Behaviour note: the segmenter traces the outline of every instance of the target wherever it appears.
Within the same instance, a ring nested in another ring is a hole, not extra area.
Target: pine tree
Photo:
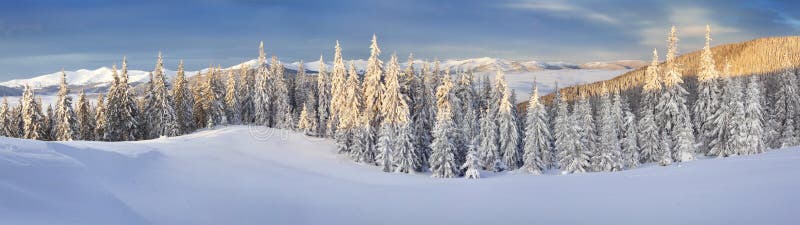
[[[757,76],[751,75],[746,88],[746,94],[744,99],[745,109],[745,118],[744,122],[745,126],[745,132],[747,135],[746,141],[749,145],[746,152],[741,152],[738,154],[756,154],[763,153],[766,147],[764,142],[763,131],[764,130],[762,122],[763,118],[762,113],[762,104],[761,106],[762,98],[760,81]]]
[[[212,66],[213,67],[209,67],[207,76],[203,85],[203,96],[204,106],[206,107],[207,117],[206,128],[213,128],[219,125],[227,125],[227,118],[225,117],[224,98],[224,89],[218,76],[220,72]]]
[[[45,135],[42,128],[42,124],[44,119],[44,116],[35,98],[33,89],[29,85],[25,85],[22,98],[22,109],[23,131],[23,138],[30,139],[38,140],[43,139]]]
[[[431,144],[432,153],[429,159],[430,169],[432,173],[432,177],[445,178],[450,178],[458,176],[459,172],[459,168],[456,163],[455,154],[457,150],[450,134],[456,129],[451,113],[452,107],[450,103],[452,97],[450,93],[453,86],[450,77],[443,77],[442,85],[437,90],[437,108],[436,123],[433,130],[433,140]]]
[[[95,136],[94,134],[95,124],[95,119],[92,113],[90,105],[87,99],[83,89],[82,89],[78,97],[77,102],[77,110],[76,110],[78,129],[78,140],[94,140]]]
[[[266,65],[266,57],[264,50],[263,42],[261,42],[259,49],[259,56],[257,62],[257,66],[255,80],[256,81],[254,93],[254,123],[258,125],[271,126],[270,122],[273,114],[270,107],[273,100],[270,88],[270,72]]]
[[[646,69],[645,82],[642,92],[642,99],[640,105],[638,128],[639,133],[638,138],[638,142],[640,146],[640,155],[642,163],[657,162],[662,154],[659,152],[661,148],[659,129],[656,124],[654,112],[656,102],[661,89],[661,84],[659,80],[658,56],[657,52],[654,48],[653,55],[653,59],[650,66]]]
[[[473,144],[468,145],[469,150],[464,164],[461,166],[461,170],[465,170],[465,178],[470,179],[479,179],[480,175],[481,161],[477,152]]]
[[[245,65],[241,65],[239,69],[239,76],[242,81],[239,90],[239,96],[241,115],[241,120],[243,124],[252,124],[255,120],[255,116],[254,95],[256,88],[256,81],[254,73],[249,72],[249,68]],[[300,67],[302,69],[302,62]]]
[[[332,75],[331,74],[330,94],[331,92],[330,109],[330,118],[328,122],[332,124],[328,126],[334,129],[331,132],[335,133],[335,128],[336,128],[340,115],[339,109],[345,108],[342,106],[348,103],[344,103],[345,94],[344,87],[346,80],[346,68],[342,56],[340,44],[337,39],[336,43]]]
[[[0,107],[0,135],[7,137],[15,137],[14,130],[15,130],[14,125],[10,117],[12,116],[11,109],[9,108],[8,101],[7,97],[5,97],[4,96],[2,105]]]
[[[369,122],[371,128],[373,140],[377,140],[377,134],[375,131],[379,130],[381,120],[380,116],[380,107],[382,92],[383,69],[382,62],[379,58],[380,50],[377,44],[377,40],[375,35],[373,35],[371,47],[371,55],[369,59],[363,83],[363,93],[364,103],[363,114]],[[376,149],[369,149],[369,151],[376,151]],[[374,144],[367,146],[375,146]]]
[[[561,102],[558,106],[555,121],[554,136],[555,140],[554,144],[557,151],[558,162],[563,174],[580,173],[587,172],[591,165],[590,162],[591,154],[581,140],[579,132],[577,129],[578,123],[577,124],[578,117],[574,112],[572,116],[569,113],[563,96],[561,96]]]
[[[225,97],[226,113],[227,119],[230,124],[241,124],[241,111],[239,107],[241,106],[237,92],[237,88],[241,88],[237,84],[237,79],[235,74],[231,70],[227,74],[226,92]]]
[[[107,125],[106,106],[104,102],[104,97],[101,93],[96,100],[95,116],[94,121],[95,119],[95,128],[93,132],[94,136],[94,140],[102,141],[106,141],[105,136],[106,127]]]
[[[683,81],[680,66],[675,60],[677,53],[677,41],[676,30],[674,25],[670,32],[668,40],[668,48],[666,66],[663,82],[664,88],[656,106],[656,120],[659,127],[662,127],[662,140],[668,138],[672,146],[668,148],[670,157],[677,161],[688,161],[693,159],[694,151],[694,136],[691,130],[691,118],[687,109],[685,97],[688,92],[682,86]],[[661,160],[663,163],[667,160]]]
[[[173,98],[175,117],[178,126],[179,134],[187,134],[192,132],[195,128],[193,118],[194,99],[188,81],[185,77],[184,65],[182,59],[179,64],[177,73],[172,90],[171,94]],[[239,88],[247,88],[247,86]]]
[[[551,159],[550,141],[551,139],[550,131],[548,127],[548,117],[545,107],[541,104],[536,83],[534,81],[534,87],[528,104],[526,122],[524,145],[524,164],[523,168],[528,172],[537,175],[542,174],[544,170],[548,168],[548,163]]]
[[[631,112],[627,109],[624,109],[624,115],[623,124],[624,128],[622,137],[620,140],[622,155],[622,166],[627,169],[635,168],[639,166],[640,159],[639,146],[637,141],[638,133],[636,120],[636,116]]]
[[[105,130],[104,139],[110,141],[127,141],[136,140],[137,136],[137,130],[139,130],[139,124],[137,120],[139,117],[139,109],[135,100],[134,92],[128,84],[127,63],[125,58],[123,58],[122,69],[122,75],[117,77],[116,66],[113,67],[113,71],[114,83],[108,92],[108,99],[106,115],[107,126]]]
[[[778,76],[778,85],[776,93],[774,94],[777,98],[773,104],[772,109],[772,119],[779,128],[780,136],[775,143],[772,143],[771,147],[776,148],[783,148],[800,144],[796,134],[796,120],[800,114],[797,110],[800,110],[800,93],[797,89],[798,85],[797,76],[790,60],[789,55],[785,53],[781,59],[784,70]]]
[[[75,112],[73,111],[72,102],[72,98],[69,94],[69,91],[66,80],[66,74],[62,69],[60,87],[58,94],[57,107],[54,117],[50,117],[54,124],[54,140],[63,141],[70,141],[76,139],[78,136],[78,130]]]
[[[701,57],[700,67],[697,77],[698,81],[697,100],[694,105],[694,116],[695,128],[698,134],[698,141],[702,143],[702,152],[707,154],[710,144],[709,136],[712,135],[712,130],[720,125],[715,123],[710,117],[719,110],[720,106],[719,93],[720,92],[718,80],[719,76],[710,46],[710,28],[707,24],[706,31],[706,40]]]
[[[421,166],[420,159],[414,150],[412,132],[410,123],[409,106],[406,101],[406,97],[401,92],[401,88],[399,83],[400,69],[397,57],[394,54],[387,65],[386,69],[385,83],[381,97],[380,109],[382,121],[378,138],[378,153],[377,157],[379,165],[382,165],[384,172],[394,171],[407,173],[418,170]]]
[[[331,92],[331,81],[326,72],[326,67],[324,63],[322,55],[321,54],[319,62],[320,61],[319,71],[317,77],[317,110],[319,119],[318,120],[318,125],[320,126],[318,130],[320,134],[326,137],[333,137],[335,129],[328,126],[332,126],[336,124],[330,124],[329,120],[330,116]]]
[[[434,91],[436,88],[432,81],[432,75],[430,72],[427,62],[424,66],[420,75],[422,76],[421,83],[417,88],[416,92],[417,100],[414,101],[414,108],[412,116],[414,131],[414,136],[416,137],[415,148],[418,153],[416,154],[420,157],[424,167],[427,163],[431,152],[430,145],[432,141],[432,131],[435,121],[435,113],[436,97]]]
[[[612,107],[614,106],[610,98],[610,94],[607,89],[604,82],[601,87],[601,92],[600,97],[597,123],[599,138],[598,146],[591,160],[593,169],[594,171],[605,172],[617,171],[621,169],[622,165],[621,160],[621,147],[619,141],[618,128],[612,113]]]
[[[149,96],[150,97],[145,99],[145,109],[143,112],[148,123],[146,138],[156,138],[162,136],[176,136],[181,134],[179,126],[176,118],[176,114],[173,105],[172,97],[168,91],[166,77],[163,65],[163,59],[161,53],[159,52],[158,60],[151,77],[151,86]]]
[[[520,168],[523,160],[522,153],[519,148],[519,129],[515,114],[511,100],[511,91],[509,91],[505,82],[504,74],[501,70],[496,77],[496,82],[498,87],[505,87],[505,89],[499,89],[496,91],[504,93],[500,99],[497,120],[499,135],[499,147],[503,158],[503,162],[505,169],[514,170]]]

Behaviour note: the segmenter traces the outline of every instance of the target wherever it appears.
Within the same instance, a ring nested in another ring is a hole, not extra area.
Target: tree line
[[[451,72],[449,68],[440,69],[438,62],[415,65],[411,54],[404,69],[395,54],[383,63],[377,38],[373,36],[366,71],[359,73],[353,64],[345,65],[338,41],[335,47],[333,64],[330,73],[321,56],[318,74],[307,74],[302,61],[292,77],[274,55],[269,64],[261,42],[256,68],[224,69],[212,66],[204,73],[199,73],[193,83],[186,78],[182,60],[172,83],[167,80],[160,53],[143,95],[138,95],[128,82],[127,65],[123,57],[121,72],[113,67],[113,82],[105,95],[100,95],[93,107],[81,90],[74,105],[63,73],[54,111],[50,105],[45,111],[30,86],[26,86],[19,105],[10,108],[5,98],[0,110],[0,126],[3,136],[42,140],[61,140],[131,141],[187,134],[199,129],[234,124],[246,124],[301,131],[307,135],[335,139],[339,153],[347,155],[356,162],[375,165],[385,172],[430,172],[433,177],[456,177],[479,178],[481,170],[498,171],[522,170],[536,175],[555,168],[563,173],[606,172],[635,168],[644,162],[664,165],[692,160],[701,155],[720,157],[760,153],[766,149],[798,145],[800,97],[797,92],[797,77],[787,53],[783,58],[785,69],[774,76],[732,77],[728,61],[719,72],[710,47],[710,28],[699,67],[697,89],[689,93],[682,79],[682,64],[676,62],[678,38],[674,26],[668,36],[666,62],[660,63],[656,49],[643,77],[644,84],[639,93],[622,93],[602,85],[598,93],[590,97],[587,91],[578,90],[578,96],[571,102],[557,90],[552,101],[543,102],[535,85],[525,111],[515,108],[516,94],[508,86],[500,70],[492,80],[485,76],[478,80],[470,71]],[[765,79],[774,88],[772,92],[763,92]]]

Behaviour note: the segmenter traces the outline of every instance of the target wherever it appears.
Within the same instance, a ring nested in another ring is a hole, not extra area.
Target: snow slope
[[[113,80],[112,74],[113,70],[107,67],[101,67],[94,70],[82,69],[75,71],[65,71],[68,85],[83,85],[106,86]],[[3,86],[15,88],[22,88],[27,84],[36,89],[54,86],[58,86],[60,82],[61,71],[53,73],[47,74],[26,79],[19,79],[11,80],[0,83]],[[132,70],[128,70],[130,83],[144,82],[148,80],[150,71]],[[176,75],[176,71],[165,70],[167,76],[171,78]],[[189,71],[185,73],[187,77],[197,74],[197,71]]]
[[[800,224],[796,213],[800,207],[800,148],[777,150],[753,156],[701,160],[665,167],[651,166],[623,172],[558,175],[533,176],[517,173],[486,174],[479,180],[429,178],[427,174],[386,174],[372,166],[356,164],[336,153],[332,142],[271,129],[232,126],[179,137],[135,142],[106,143],[94,142],[43,142],[0,137],[0,224],[364,224],[721,224],[765,224],[780,225]]]

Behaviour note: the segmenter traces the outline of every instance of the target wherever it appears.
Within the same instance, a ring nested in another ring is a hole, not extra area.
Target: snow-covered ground
[[[385,174],[372,166],[356,164],[335,152],[333,142],[272,129],[232,126],[179,137],[145,141],[112,143],[92,142],[44,142],[0,137],[0,224],[347,224],[646,224],[754,224],[789,225],[800,224],[800,148],[776,150],[761,155],[701,160],[665,167],[647,165],[642,168],[622,172],[557,175],[532,176],[522,173],[485,174],[480,180],[430,178],[427,174]]]

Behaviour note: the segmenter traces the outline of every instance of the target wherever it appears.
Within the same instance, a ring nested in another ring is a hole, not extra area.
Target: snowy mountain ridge
[[[447,60],[441,61],[440,70],[448,68],[452,71],[472,71],[478,73],[493,73],[500,69],[507,73],[513,73],[536,72],[550,70],[563,70],[567,69],[578,70],[624,70],[635,69],[645,64],[643,61],[633,60],[625,60],[606,62],[592,62],[581,64],[576,64],[560,62],[547,62],[507,60],[487,57],[458,60]],[[82,69],[74,71],[65,71],[69,86],[80,86],[86,88],[97,88],[106,87],[112,80],[112,69],[108,67],[102,67],[95,69]],[[27,84],[36,89],[48,89],[59,85],[61,72],[56,72],[24,79],[17,79],[1,82],[0,85],[12,88],[21,89]],[[129,82],[134,83],[146,82],[149,78],[149,71],[139,70],[128,70]],[[366,70],[367,59],[345,60],[346,65],[353,63],[360,72]],[[320,64],[318,60],[304,63],[305,70],[312,73],[319,71]],[[239,69],[242,65],[255,69],[257,62],[256,58],[224,69]],[[296,71],[299,67],[300,62],[283,63],[286,69]],[[176,75],[176,71],[166,70],[167,78],[172,78]],[[196,75],[199,71],[187,71],[185,76],[190,77]],[[424,61],[415,59],[416,68],[420,69]],[[332,70],[332,61],[326,61],[325,64],[328,71]],[[403,62],[401,66],[405,67],[407,63]],[[267,60],[268,65],[271,60]]]

